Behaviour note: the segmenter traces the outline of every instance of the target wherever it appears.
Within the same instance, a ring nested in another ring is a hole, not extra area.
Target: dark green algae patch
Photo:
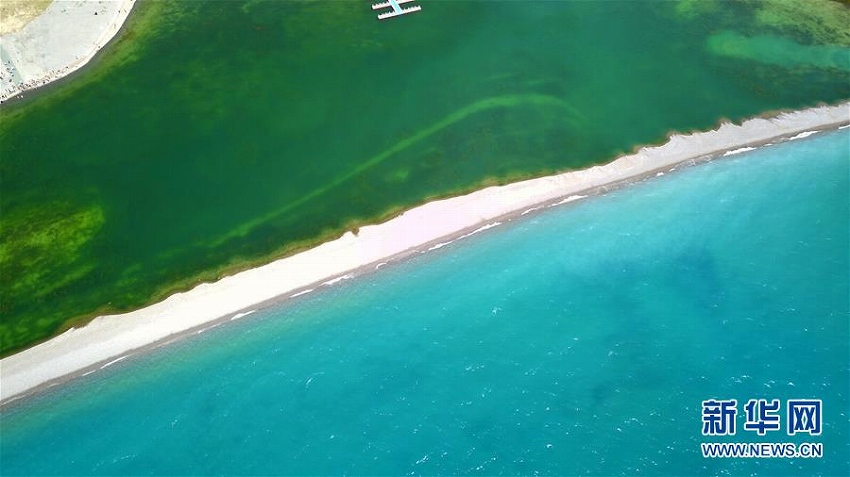
[[[736,120],[768,112],[848,99],[848,7],[836,2],[806,2],[804,11],[794,2],[422,2],[422,13],[378,23],[367,2],[257,1],[242,2],[139,2],[123,32],[91,65],[64,81],[0,107],[0,353],[9,354],[101,313],[131,310],[196,284],[309,247],[362,225],[382,220],[429,199],[466,192],[482,186],[603,163],[641,144],[662,142],[669,132],[713,128],[721,117]]]

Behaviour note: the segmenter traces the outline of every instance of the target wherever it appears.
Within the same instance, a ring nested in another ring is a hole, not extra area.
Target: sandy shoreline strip
[[[538,209],[569,202],[590,194],[600,193],[622,184],[644,179],[684,166],[740,152],[772,142],[804,137],[814,131],[835,129],[850,124],[850,102],[835,106],[826,106],[745,121],[742,125],[724,124],[712,131],[672,136],[665,145],[643,149],[602,166],[483,189],[463,196],[431,202],[412,209],[384,223],[360,228],[357,236],[349,232],[340,238],[304,252],[173,295],[161,302],[130,313],[98,317],[82,328],[70,330],[46,342],[0,360],[0,406],[68,379],[108,366],[128,355],[168,343],[218,324],[244,317],[265,304],[309,293],[318,288],[376,269],[410,254],[439,248],[453,241]]]
[[[107,44],[120,30],[135,4],[135,0],[54,0],[42,14],[27,24],[19,31],[0,36],[0,103],[25,91],[43,86],[75,71],[89,62],[103,46]]]

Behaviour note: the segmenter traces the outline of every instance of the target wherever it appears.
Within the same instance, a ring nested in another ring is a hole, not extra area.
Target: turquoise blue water
[[[554,474],[847,475],[849,470],[848,317],[850,130],[774,146],[706,164],[517,220],[402,263],[224,325],[164,349],[119,363],[3,412],[0,468],[3,474]],[[737,437],[722,438],[701,436],[701,401],[710,398],[823,399],[823,435],[786,437],[783,431],[760,438],[742,430],[743,409],[739,410]],[[698,443],[751,441],[824,443],[823,459],[703,459]]]

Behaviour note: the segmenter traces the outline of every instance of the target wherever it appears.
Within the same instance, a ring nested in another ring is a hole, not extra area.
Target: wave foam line
[[[237,313],[233,316],[230,319],[230,321],[238,320],[239,319],[252,314],[256,312],[257,310],[253,309],[255,310],[250,310],[246,312]]]
[[[805,131],[788,138],[789,141],[791,141],[805,138],[817,133],[819,131]]]
[[[321,284],[324,286],[331,286],[345,280],[347,280],[353,277],[353,276],[349,274],[345,274],[347,275],[340,276],[336,278],[326,281]]]
[[[575,201],[580,200],[587,197],[587,195],[571,195],[553,204],[549,207],[553,207],[561,205]]]
[[[476,229],[471,232],[461,235],[459,239],[467,238],[474,235],[489,229],[502,225],[502,222],[495,222],[493,223],[487,224]]]
[[[431,251],[439,249],[452,243],[454,242],[452,241],[448,241],[444,242],[441,242],[434,245],[428,248],[427,251]]]
[[[108,362],[100,367],[99,369],[103,369],[127,358],[128,356],[129,355],[125,355],[118,358]]]

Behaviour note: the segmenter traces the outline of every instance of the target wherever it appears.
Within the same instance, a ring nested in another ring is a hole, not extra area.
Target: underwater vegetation
[[[776,65],[793,67],[804,63],[819,67],[845,67],[846,58],[825,60],[824,58],[839,55],[850,56],[850,10],[846,2],[842,3],[835,0],[742,0],[735,2],[719,0],[680,0],[673,2],[664,2],[664,7],[675,12],[674,17],[696,24],[707,21],[714,33],[706,42],[710,51],[720,55],[760,61],[759,55],[764,54],[769,57],[766,61]],[[735,30],[742,26],[740,20],[743,16],[746,20],[747,33]],[[793,50],[785,56],[780,52],[783,47]],[[743,48],[743,52],[737,55],[734,48]],[[813,60],[806,59],[808,55],[815,56]]]
[[[671,9],[678,18],[689,21],[710,21],[713,27],[719,25],[728,28],[743,16],[747,21],[747,27],[752,30],[761,30],[761,34],[788,35],[800,38],[802,44],[812,44],[850,46],[850,9],[846,3],[833,0],[742,0],[731,2],[724,0],[678,0],[673,2],[663,2],[662,8]]]
[[[755,10],[755,20],[758,25],[769,27],[778,32],[789,32],[802,36],[805,43],[811,44],[834,45],[850,47],[850,8],[847,8],[847,2],[841,3],[834,0],[749,0],[748,2]]]
[[[711,36],[707,41],[707,50],[711,53],[732,58],[736,58],[789,68],[808,66],[818,68],[831,68],[844,71],[850,71],[850,48],[832,45],[803,45],[784,37],[765,35],[747,37],[732,31],[726,30]]]
[[[88,246],[103,226],[105,219],[103,211],[96,205],[75,208],[72,204],[55,202],[16,210],[10,214],[4,214],[1,228],[3,240],[0,244],[0,314],[6,315],[8,311],[21,302],[50,300],[52,294],[66,285],[83,278],[95,268],[96,261]],[[0,341],[9,345],[25,342],[32,332],[28,327],[10,326],[5,321],[0,328]],[[48,320],[36,320],[35,324],[39,329],[50,331],[55,325]]]

